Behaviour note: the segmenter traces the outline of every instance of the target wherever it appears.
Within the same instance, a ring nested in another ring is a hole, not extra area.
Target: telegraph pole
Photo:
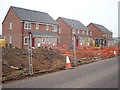
[[[74,35],[74,49],[73,47],[74,51],[74,65],[77,66],[77,62],[76,55],[76,35]]]
[[[33,71],[32,58],[32,36],[30,32],[29,36],[28,45],[28,51],[29,63],[29,74],[32,75],[33,75]]]

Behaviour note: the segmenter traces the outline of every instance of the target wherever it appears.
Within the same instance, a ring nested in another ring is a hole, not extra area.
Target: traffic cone
[[[117,56],[115,49],[114,51],[114,56]]]
[[[69,59],[68,52],[66,54],[66,65],[65,69],[72,69],[74,67],[71,67],[71,64]]]

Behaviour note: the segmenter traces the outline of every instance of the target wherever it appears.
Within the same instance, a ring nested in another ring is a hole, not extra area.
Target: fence
[[[120,48],[116,47],[117,46],[112,47],[108,47],[104,48],[91,46],[85,45],[80,45],[80,43],[77,47],[76,42],[77,44],[75,37],[73,38],[66,36],[65,37],[61,37],[62,40],[66,39],[70,39],[71,38],[71,40],[63,41],[61,42],[63,43],[65,42],[66,44],[61,44],[58,37],[58,44],[51,43],[51,45],[47,44],[40,44],[40,48],[37,47],[36,49],[32,48],[32,42],[33,44],[32,38],[33,37],[26,34],[16,34],[12,35],[5,35],[1,36],[5,39],[6,39],[7,47],[11,47],[9,48],[4,48],[1,51],[3,55],[1,55],[2,64],[0,61],[1,67],[3,63],[5,66],[2,68],[11,67],[15,69],[21,69],[25,71],[31,75],[32,75],[36,72],[41,72],[42,69],[40,68],[45,68],[46,70],[43,71],[50,71],[48,70],[47,69],[51,69],[55,68],[55,65],[53,68],[53,65],[52,64],[56,64],[53,62],[58,62],[54,60],[51,65],[51,58],[54,59],[53,55],[54,56],[57,57],[57,60],[60,58],[60,60],[58,66],[61,65],[63,65],[63,66],[59,66],[63,68],[64,68],[64,64],[60,61],[65,58],[63,58],[59,57],[59,55],[65,56],[66,52],[68,52],[68,54],[73,62],[73,65],[76,66],[77,66],[79,61],[84,61],[88,59],[93,60],[93,58],[97,60],[101,60],[114,56],[114,51],[116,51],[116,55],[118,55],[118,49],[120,49]],[[58,51],[61,53],[56,56],[55,56],[57,51]],[[48,51],[51,50],[55,52],[54,55],[50,53],[53,53],[50,51]],[[25,49],[19,49],[19,47],[23,47]],[[41,47],[43,48],[47,47],[47,49],[40,49]],[[43,61],[39,62],[39,59]],[[20,63],[18,64],[14,63],[16,62]],[[24,38],[24,37],[28,37],[29,38]],[[8,73],[6,72],[4,71],[4,73]],[[45,60],[49,60],[48,61],[46,61]],[[15,47],[17,47],[18,45],[18,48]],[[24,72],[19,72],[22,73]],[[42,38],[44,38],[43,36]],[[48,40],[47,38],[46,40]],[[14,45],[15,43],[15,46]],[[65,64],[65,61],[64,62]],[[45,64],[47,65],[44,65]],[[2,70],[1,71],[2,73]]]

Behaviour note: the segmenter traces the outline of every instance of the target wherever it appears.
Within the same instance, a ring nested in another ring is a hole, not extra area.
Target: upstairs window
[[[10,30],[12,30],[12,23],[10,23]]]
[[[27,22],[25,22],[24,25],[24,29],[31,29],[31,23]]]
[[[61,28],[59,28],[59,33],[61,33]]]
[[[78,28],[78,33],[79,35],[80,31]]]
[[[83,29],[83,34],[85,34],[84,30]]]
[[[72,29],[72,34],[76,34],[76,30],[74,29]]]
[[[53,25],[52,28],[53,31],[56,32],[57,32],[57,26]]]
[[[93,36],[93,34],[94,33],[90,32],[90,36]]]
[[[39,29],[39,24],[36,24],[36,29]]]
[[[46,25],[46,30],[49,30],[49,25]]]
[[[88,32],[90,31],[86,31],[86,35],[88,35]]]

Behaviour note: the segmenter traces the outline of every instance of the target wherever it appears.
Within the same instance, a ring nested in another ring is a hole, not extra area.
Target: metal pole
[[[28,46],[28,50],[29,62],[29,74],[32,75],[33,75],[33,71],[32,58],[32,36],[33,35],[29,34],[29,38],[28,43],[29,43]]]
[[[101,40],[100,38],[99,47],[99,60],[101,60]]]
[[[77,62],[76,55],[76,38],[74,34],[74,65],[77,66]]]

